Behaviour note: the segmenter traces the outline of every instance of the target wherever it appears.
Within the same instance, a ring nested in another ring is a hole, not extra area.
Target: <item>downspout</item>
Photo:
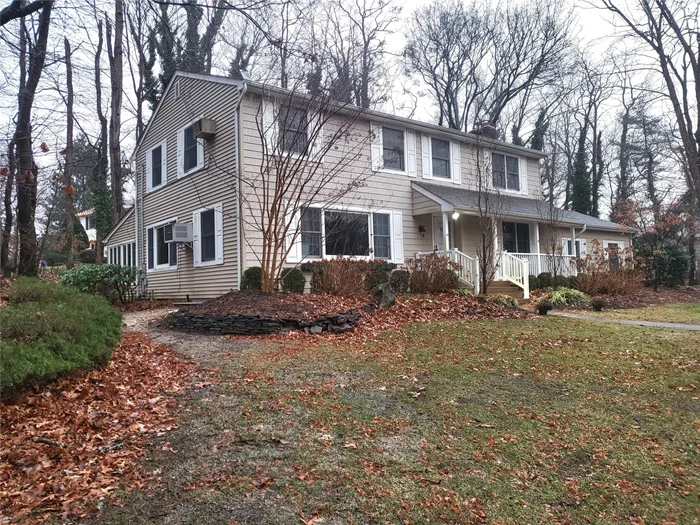
[[[242,271],[243,261],[241,260],[242,250],[242,237],[241,220],[242,208],[241,195],[242,183],[241,179],[243,175],[243,143],[242,120],[240,114],[240,110],[243,98],[247,91],[247,82],[243,81],[242,87],[236,111],[238,124],[238,156],[237,160],[238,176],[236,195],[237,201],[237,215],[236,219],[237,227],[237,289],[240,290],[242,275]]]

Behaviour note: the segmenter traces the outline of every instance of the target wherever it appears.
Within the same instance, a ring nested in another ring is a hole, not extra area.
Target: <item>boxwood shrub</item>
[[[138,269],[134,267],[114,265],[83,264],[63,273],[60,283],[74,287],[80,292],[101,295],[110,301],[124,304],[133,300],[135,295],[135,289],[139,273]]]
[[[301,270],[297,268],[284,268],[281,273],[281,284],[282,290],[294,293],[304,293],[305,287],[305,279]]]
[[[254,266],[256,267],[250,267],[244,271],[241,281],[241,290],[255,290],[259,291],[261,288],[261,278],[262,272],[261,267]]]
[[[69,373],[107,363],[121,337],[121,314],[112,308],[104,297],[81,293],[72,287],[42,281],[38,279],[18,278],[8,290],[8,306],[0,309],[0,374],[1,396],[5,399],[27,385],[43,383]]]

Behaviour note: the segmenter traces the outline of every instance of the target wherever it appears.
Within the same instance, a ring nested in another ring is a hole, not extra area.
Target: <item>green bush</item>
[[[542,272],[537,276],[540,286],[541,289],[547,288],[551,288],[553,284],[552,281],[552,277],[551,273],[547,272]]]
[[[476,298],[479,302],[486,303],[494,303],[513,308],[518,308],[519,304],[516,298],[513,297],[506,294],[499,294],[491,295],[479,294]]]
[[[541,288],[540,281],[538,277],[534,275],[529,275],[529,286],[530,290],[534,290],[539,289]]]
[[[567,288],[568,286],[568,278],[564,276],[560,275],[559,275],[552,277],[552,287],[556,289],[559,288]]]
[[[365,289],[370,292],[374,290],[376,286],[390,281],[390,277],[387,271],[380,267],[376,267],[369,271],[369,273],[365,276],[364,283]]]
[[[282,290],[297,293],[304,293],[305,287],[305,279],[301,270],[297,268],[285,268],[281,274],[281,280]]]
[[[72,286],[84,293],[98,294],[103,296],[112,302],[119,302],[124,304],[133,300],[135,295],[135,288],[140,270],[134,267],[114,265],[104,265],[84,264],[67,271],[61,277],[61,284]]]
[[[0,384],[2,388],[2,397],[8,397],[23,387],[36,383],[42,383],[74,371],[87,369],[108,362],[120,338],[121,314],[114,310],[104,298],[81,293],[71,287],[29,278],[18,278],[8,290],[9,302],[7,308],[0,308]]]
[[[567,278],[567,283],[566,287],[577,290],[579,289],[579,280],[578,276],[571,276]]]
[[[561,288],[556,290],[548,292],[542,295],[541,298],[549,301],[553,307],[563,307],[567,306],[574,307],[584,307],[588,305],[591,299],[584,293],[578,290],[566,288]]]
[[[262,272],[261,267],[251,267],[245,270],[242,277],[240,286],[241,290],[254,290],[259,291],[261,288],[261,278]]]
[[[408,291],[410,282],[410,273],[406,270],[396,270],[391,273],[389,281],[395,291],[399,293],[405,293]]]
[[[590,303],[592,309],[597,312],[602,311],[606,304],[605,300],[603,298],[597,297],[599,298],[593,298]]]
[[[96,264],[96,254],[95,250],[91,249],[87,249],[82,251],[78,255],[78,259],[81,263],[90,264]]]

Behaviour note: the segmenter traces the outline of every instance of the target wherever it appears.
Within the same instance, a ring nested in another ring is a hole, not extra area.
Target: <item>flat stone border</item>
[[[162,320],[161,325],[169,329],[212,334],[265,335],[276,333],[282,333],[292,330],[297,330],[309,333],[320,333],[324,332],[339,333],[347,332],[352,330],[361,317],[361,311],[353,309],[342,313],[325,315],[312,320],[303,320],[284,318],[270,318],[256,315],[234,314],[194,314],[184,308],[167,316]],[[374,306],[368,305],[362,309],[369,312]]]

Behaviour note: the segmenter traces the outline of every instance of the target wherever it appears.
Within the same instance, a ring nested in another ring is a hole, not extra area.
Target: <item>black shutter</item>
[[[169,265],[172,266],[176,266],[177,264],[177,243],[173,242],[169,243]]]
[[[154,266],[154,231],[152,228],[148,228],[148,248],[147,252],[148,258],[148,269],[152,269]]]

